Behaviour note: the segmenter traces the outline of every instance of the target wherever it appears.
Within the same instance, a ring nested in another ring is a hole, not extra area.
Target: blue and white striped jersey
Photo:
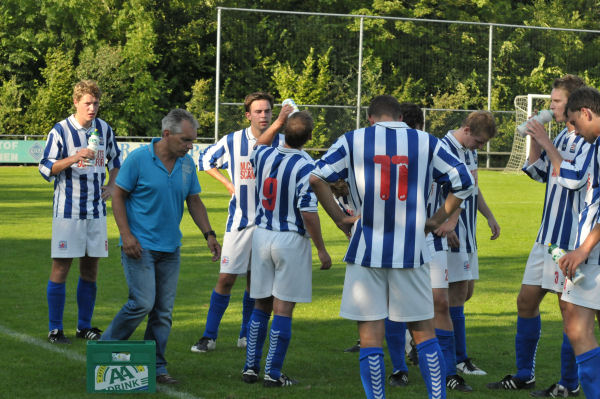
[[[478,160],[476,151],[468,149],[458,142],[453,133],[453,131],[449,131],[442,140],[449,152],[450,152],[465,164],[470,172],[474,180],[474,184],[470,195],[465,199],[461,205],[461,211],[455,231],[460,241],[460,248],[447,248],[452,252],[462,252],[471,253],[477,250],[476,235],[477,199],[478,195]],[[448,187],[442,187],[441,200],[438,207],[444,202],[448,192]]]
[[[590,186],[586,194],[585,205],[579,216],[578,231],[575,247],[579,247],[585,240],[591,231],[600,221],[600,140],[597,139],[588,153],[592,153],[591,160],[591,164],[589,165],[590,179]],[[597,265],[600,264],[600,243],[594,246],[585,263],[593,264]],[[561,176],[562,174],[562,166],[561,168]]]
[[[437,183],[433,180],[431,180],[427,196],[426,213],[427,218],[431,218],[444,202],[447,195],[447,193],[443,194],[443,186]],[[433,246],[436,252],[448,250],[447,238],[438,236],[430,232],[427,236],[427,241],[433,241]]]
[[[96,219],[106,216],[106,203],[101,197],[101,187],[103,186],[106,174],[106,169],[120,168],[120,153],[113,130],[106,122],[98,118],[94,119],[90,128],[83,128],[77,121],[73,114],[69,117],[57,123],[48,134],[43,156],[39,164],[39,170],[42,176],[48,181],[54,180],[53,217],[72,219]],[[87,147],[87,140],[94,128],[98,130],[100,138],[95,165],[87,167],[82,161],[67,168],[55,176],[51,175],[52,166],[57,161],[68,157]]]
[[[198,170],[208,170],[214,168],[227,169],[231,181],[236,189],[229,203],[226,231],[241,230],[254,224],[256,207],[258,200],[255,188],[255,175],[250,160],[250,156],[256,143],[256,140],[250,127],[228,134],[202,152],[199,157]],[[274,140],[272,146],[276,147],[284,142],[284,136],[280,134]]]
[[[348,263],[354,263],[369,267],[400,268],[410,268],[419,267],[431,259],[425,236],[426,207],[427,195],[432,179],[440,183],[448,182],[453,193],[459,198],[465,198],[470,194],[473,180],[465,165],[446,150],[438,139],[428,133],[412,129],[403,122],[379,122],[372,126],[346,133],[340,137],[317,163],[317,168],[311,173],[329,183],[341,179],[347,179],[353,203],[357,205],[360,216],[353,227],[349,246],[344,259]]]
[[[258,227],[276,231],[292,231],[307,236],[301,212],[317,212],[317,199],[309,184],[310,172],[315,168],[313,159],[304,151],[280,146],[276,148],[265,146],[257,146],[250,159],[256,175],[256,190],[259,197],[255,222]]]
[[[550,160],[545,151],[542,151],[540,158],[530,165],[527,160],[522,170],[533,179],[546,184],[545,198],[541,224],[537,235],[536,242],[543,245],[555,244],[564,249],[571,250],[575,248],[578,217],[584,206],[588,177],[588,169],[591,162],[591,145],[581,137],[565,129],[558,134],[553,143],[564,160],[561,165],[560,176],[556,174]]]

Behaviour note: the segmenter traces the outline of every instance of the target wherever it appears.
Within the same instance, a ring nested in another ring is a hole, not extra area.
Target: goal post
[[[525,95],[519,95],[514,98],[515,116],[515,125],[513,143],[510,156],[507,164],[503,172],[514,173],[519,173],[529,153],[529,145],[531,138],[528,134],[524,138],[517,132],[516,127],[527,120],[535,110],[547,109],[549,106],[550,95],[538,94],[529,94]],[[557,133],[556,124],[552,120],[548,126],[547,130],[550,137],[554,137]]]

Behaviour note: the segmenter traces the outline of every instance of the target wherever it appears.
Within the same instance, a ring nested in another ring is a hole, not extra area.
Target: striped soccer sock
[[[248,326],[245,369],[252,368],[256,370],[260,370],[260,364],[262,356],[263,345],[266,338],[268,323],[270,315],[258,309],[254,309],[249,321]]]
[[[428,392],[429,398],[442,399],[446,398],[446,383],[445,379],[446,373],[443,355],[437,338],[433,338],[416,345],[419,359],[419,367]]]
[[[359,354],[360,376],[367,399],[380,399],[385,398],[385,369],[383,357],[383,349],[380,347],[372,347],[362,348],[361,346]]]
[[[279,379],[281,375],[281,370],[291,337],[291,328],[292,320],[290,317],[275,315],[273,318],[271,325],[269,341],[269,349],[266,360],[265,367],[265,375],[269,375],[272,379]]]
[[[207,316],[205,330],[202,337],[207,337],[215,340],[217,339],[219,326],[223,315],[228,306],[230,299],[230,295],[224,295],[220,294],[213,290],[211,297],[209,309]]]
[[[77,291],[78,317],[78,328],[79,330],[92,328],[91,321],[94,310],[97,290],[96,282],[89,282],[84,280],[80,277],[78,282]]]

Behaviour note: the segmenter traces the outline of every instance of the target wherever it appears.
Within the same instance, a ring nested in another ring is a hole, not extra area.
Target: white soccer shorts
[[[106,217],[101,217],[97,219],[77,219],[53,218],[52,225],[51,254],[51,258],[79,258],[86,255],[90,257],[108,257],[108,247]]]
[[[372,321],[384,319],[388,317],[393,321],[408,322],[432,319],[434,314],[433,307],[433,298],[429,268],[428,264],[415,268],[394,269],[390,268],[371,268],[353,264],[347,264],[340,312],[340,316],[351,320],[364,321]]]
[[[478,256],[477,251],[471,253],[459,252],[454,252],[448,251],[447,254],[448,278],[450,283],[471,280],[478,280],[479,278]]]
[[[570,280],[566,279],[561,299],[566,302],[569,302],[584,307],[592,309],[600,310],[600,265],[590,264],[581,264],[578,268],[585,276],[575,284]]]
[[[434,247],[433,241],[428,241],[428,244],[431,255],[431,261],[429,262],[430,268],[430,275],[432,288],[436,289],[443,288],[448,288],[449,285],[448,280],[447,250],[436,251]]]
[[[251,267],[250,265],[252,250],[252,237],[256,227],[254,225],[245,228],[239,231],[235,230],[225,233],[223,240],[223,244],[221,254],[220,273],[235,274],[246,274]]]
[[[257,228],[253,235],[252,266],[250,296],[254,298],[266,298],[272,296],[284,301],[293,302],[312,302],[312,256],[310,239],[295,232],[285,232],[273,231],[261,228]]]

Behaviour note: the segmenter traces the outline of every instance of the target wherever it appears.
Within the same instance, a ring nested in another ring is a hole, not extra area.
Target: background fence
[[[247,93],[259,90],[271,91],[279,102],[286,97],[293,97],[302,109],[309,109],[315,119],[315,140],[309,144],[313,147],[326,147],[342,133],[367,124],[365,108],[372,97],[384,93],[394,95],[402,101],[414,102],[424,108],[426,131],[441,137],[449,130],[457,128],[469,109],[486,109],[492,111],[497,119],[500,134],[488,144],[487,154],[502,156],[482,162],[487,166],[505,166],[512,145],[515,126],[513,101],[515,96],[534,92],[549,93],[553,79],[567,73],[589,76],[598,69],[596,56],[584,50],[582,43],[598,40],[600,31],[499,24],[371,16],[295,12],[232,8],[218,8],[215,110],[215,140],[231,131],[237,130],[244,121],[241,101]]]

